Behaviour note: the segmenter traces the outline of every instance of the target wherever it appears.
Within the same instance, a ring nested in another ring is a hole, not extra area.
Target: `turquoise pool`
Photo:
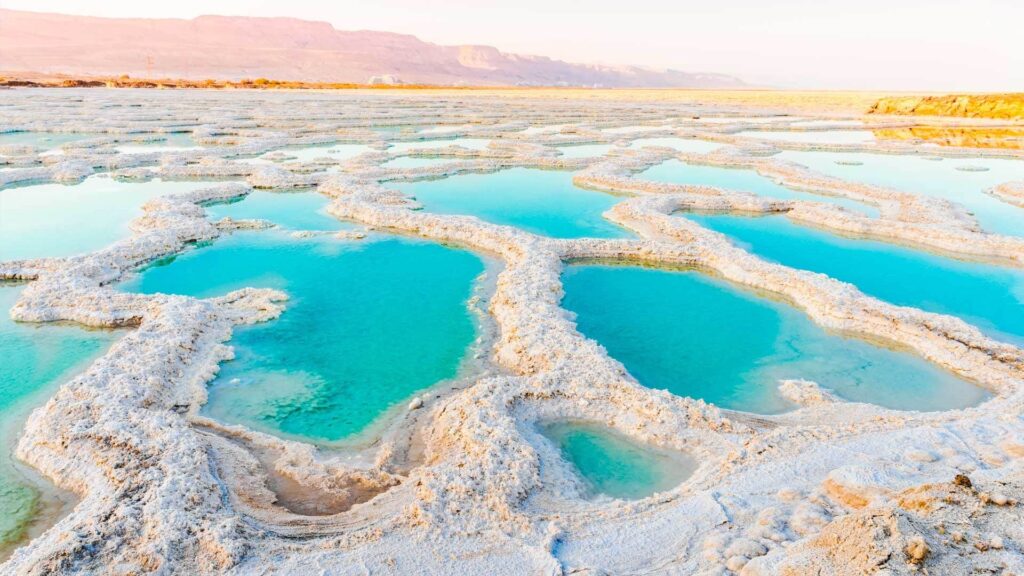
[[[572,172],[517,168],[486,174],[460,175],[442,179],[399,185],[399,189],[419,200],[427,211],[445,214],[472,215],[493,223],[520,227],[526,231],[558,238],[589,237],[624,237],[630,233],[603,218],[601,214],[622,199],[599,192],[585,190],[572,185]]]
[[[581,478],[589,496],[603,495],[623,499],[637,499],[672,489],[688,477],[696,468],[696,462],[686,455],[639,444],[613,431],[593,424],[570,422],[558,422],[541,426],[539,431],[558,446],[563,456],[574,468]]]
[[[809,379],[849,400],[903,409],[936,410],[974,405],[988,396],[983,390],[911,354],[876,346],[861,340],[829,333],[812,323],[803,313],[784,303],[765,298],[697,272],[595,264],[569,265],[564,274],[564,306],[576,314],[580,332],[602,344],[642,385],[705,400],[719,406],[759,413],[778,413],[792,407],[778,394],[777,385],[781,379]]]
[[[784,187],[752,170],[689,164],[676,160],[670,160],[637,174],[637,178],[668,183],[713,186],[739,192],[745,192],[768,198],[788,200],[802,200],[835,204],[874,217],[878,215],[878,208],[848,199],[813,194]]]
[[[224,363],[218,376],[211,384],[205,413],[226,422],[243,424],[255,429],[328,444],[357,435],[389,409],[408,401],[416,392],[457,375],[475,335],[475,324],[467,305],[475,279],[484,270],[484,263],[471,253],[423,241],[381,235],[362,241],[341,241],[331,238],[296,239],[285,233],[270,231],[239,233],[146,269],[122,289],[149,293],[160,292],[210,297],[248,286],[282,289],[291,295],[286,312],[276,321],[237,329],[230,343],[235,347],[237,359]]]
[[[1020,345],[1024,344],[1024,270],[981,263],[967,262],[877,241],[849,238],[794,224],[782,216],[751,217],[722,215],[686,214],[687,218],[727,235],[744,248],[762,257],[792,267],[820,272],[855,285],[866,293],[889,302],[957,316],[977,326],[994,337]]]
[[[873,154],[862,153],[796,152],[789,151],[778,154],[777,159],[798,163],[822,173],[852,181],[882,186],[904,191],[942,198],[960,203],[972,212],[987,232],[1019,236],[1024,235],[1024,209],[1003,202],[985,193],[984,190],[1008,181],[1024,179],[1024,161],[999,159],[950,159],[936,160],[918,156]],[[988,170],[979,172],[958,170],[964,167],[982,167]],[[840,165],[837,161],[859,161],[862,165]]]

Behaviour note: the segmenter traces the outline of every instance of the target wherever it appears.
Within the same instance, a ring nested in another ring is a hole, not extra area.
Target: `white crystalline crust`
[[[88,256],[0,263],[2,278],[32,280],[10,313],[15,320],[134,327],[112,349],[30,415],[16,456],[82,499],[69,515],[16,552],[0,569],[4,574],[325,574],[386,573],[473,574],[760,574],[963,573],[1024,571],[1022,382],[1024,350],[991,339],[960,319],[883,303],[840,281],[764,261],[675,213],[685,209],[785,214],[796,222],[977,259],[997,259],[1024,266],[1021,239],[985,233],[962,207],[932,198],[841,181],[772,159],[773,147],[919,153],[913,144],[816,145],[755,141],[733,135],[752,123],[688,120],[694,114],[665,104],[481,97],[208,94],[180,96],[69,92],[11,92],[0,128],[107,133],[65,145],[57,156],[29,147],[5,147],[0,183],[73,182],[100,170],[125,179],[245,178],[249,185],[230,184],[152,200],[133,224],[131,237]],[[110,285],[149,262],[238,229],[267,227],[267,221],[209,221],[200,204],[244,196],[254,189],[312,188],[331,198],[330,214],[374,229],[416,235],[494,255],[503,263],[487,308],[497,332],[487,353],[496,368],[450,389],[416,397],[374,444],[346,456],[208,419],[197,413],[220,362],[232,356],[228,343],[233,325],[274,320],[286,307],[287,294],[250,288],[212,299],[121,293]],[[598,344],[582,336],[560,304],[564,263],[581,258],[691,267],[788,300],[821,326],[904,347],[991,390],[993,397],[978,407],[934,413],[899,411],[841,401],[811,381],[781,382],[782,393],[800,407],[775,417],[734,412],[641,386]],[[497,170],[513,166],[577,170],[576,184],[624,196],[605,217],[637,233],[637,239],[551,239],[469,217],[432,214],[383,184]],[[533,424],[558,418],[594,422],[641,442],[691,454],[700,468],[678,488],[638,501],[581,498],[578,482]],[[796,189],[873,204],[882,215],[874,219],[827,203],[766,199],[728,190],[641,181],[633,174],[670,157],[715,166],[749,168]],[[706,156],[661,148],[616,148],[603,158],[562,158],[554,144],[618,142],[658,136],[701,137],[730,145]],[[387,125],[455,125],[451,136],[492,139],[486,148],[428,147],[390,154],[384,141],[429,139],[409,128],[384,136],[368,128]],[[186,126],[201,150],[121,154],[111,147]],[[375,150],[350,159],[289,160],[289,148],[341,142],[368,144]],[[448,157],[450,163],[414,169],[380,168],[383,162],[402,155]],[[665,125],[665,118],[687,118],[670,127],[628,134],[601,132],[612,126]],[[1013,156],[1013,152],[927,148],[927,154]],[[240,162],[240,158],[284,149],[266,163]],[[521,133],[530,125],[559,125],[559,130]],[[992,192],[1013,199],[1018,185]]]

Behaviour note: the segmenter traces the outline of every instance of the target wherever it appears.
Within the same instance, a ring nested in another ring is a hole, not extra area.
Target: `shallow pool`
[[[205,205],[209,218],[216,220],[227,217],[237,220],[246,219],[263,219],[292,230],[338,230],[351,227],[326,213],[326,208],[329,203],[328,198],[316,192],[306,190],[286,191],[253,190],[248,196],[227,202],[214,203]]]
[[[637,499],[672,489],[693,473],[697,463],[687,455],[637,443],[620,434],[595,424],[572,422],[557,422],[540,426],[540,431],[558,446],[563,456],[574,468],[581,478],[589,496],[603,495],[624,499]]]
[[[861,182],[950,200],[960,203],[971,211],[985,230],[994,233],[1024,236],[1024,209],[1003,202],[985,193],[984,190],[1005,182],[1024,179],[1024,161],[999,159],[948,159],[936,160],[918,156],[853,153],[807,152],[786,151],[778,155],[777,159],[799,163],[821,173],[856,182]],[[987,171],[964,171],[957,168],[982,167]],[[862,165],[836,164],[839,162],[858,162]]]
[[[445,214],[472,215],[493,223],[516,226],[533,233],[561,238],[584,237],[628,237],[629,232],[604,219],[601,214],[622,199],[603,193],[581,189],[572,184],[572,172],[519,168],[515,168],[492,173],[461,175],[443,179],[398,185],[399,189],[416,197],[428,211]]]
[[[845,399],[902,409],[935,410],[973,405],[988,396],[983,390],[909,353],[896,351],[824,331],[794,307],[741,289],[729,283],[692,271],[674,271],[624,266],[586,264],[569,266],[564,274],[564,308],[576,313],[579,331],[603,345],[642,384],[684,396],[700,398],[720,406],[759,413],[778,413],[792,406],[777,392],[780,379],[804,379],[814,381]]]
[[[0,146],[6,146],[10,145],[21,146],[34,146],[44,150],[50,150],[71,142],[102,136],[102,134],[92,133],[64,133],[42,132],[29,132],[10,132],[0,133]]]
[[[119,332],[103,330],[89,330],[67,325],[47,323],[42,324],[18,323],[10,319],[9,313],[23,288],[20,284],[0,283],[0,400],[0,485],[0,557],[4,556],[11,546],[22,538],[28,526],[44,506],[54,504],[41,501],[41,495],[14,462],[13,450],[29,412],[46,401],[60,385],[85,369],[91,361],[103,354],[117,336]]]
[[[739,192],[745,192],[768,198],[788,200],[802,200],[835,204],[872,217],[878,217],[878,208],[849,199],[825,196],[794,190],[781,185],[766,177],[762,176],[753,170],[689,164],[676,160],[671,160],[650,168],[636,175],[637,178],[667,183],[712,186]]]
[[[687,152],[705,154],[713,151],[722,148],[724,144],[708,141],[689,138],[667,137],[661,138],[644,138],[633,141],[629,148],[657,147],[665,147],[672,148],[681,152]]]
[[[142,214],[141,207],[148,200],[159,195],[189,191],[220,184],[208,182],[177,182],[173,181],[125,182],[99,175],[90,177],[76,185],[44,184],[17,187],[0,190],[0,260],[46,257],[63,257],[95,251],[130,235],[128,226],[131,220]]]
[[[122,289],[210,297],[248,286],[282,289],[292,296],[282,317],[269,323],[237,328],[230,344],[235,347],[236,359],[225,363],[213,383],[204,413],[225,422],[243,424],[258,430],[320,442],[336,441],[356,435],[389,409],[408,401],[416,392],[457,375],[475,335],[474,321],[467,307],[475,279],[485,266],[474,254],[423,241],[379,235],[362,241],[341,241],[331,238],[296,239],[282,232],[242,232],[148,268]]]

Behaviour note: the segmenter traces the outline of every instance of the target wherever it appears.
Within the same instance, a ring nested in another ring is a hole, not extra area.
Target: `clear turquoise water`
[[[787,188],[751,170],[687,164],[676,160],[671,160],[650,168],[638,174],[637,178],[669,183],[714,186],[736,191],[752,193],[763,197],[788,200],[803,200],[835,204],[871,216],[878,216],[877,208],[848,199],[817,195]]]
[[[604,219],[601,214],[620,200],[614,196],[578,188],[573,185],[571,172],[516,168],[487,174],[460,175],[442,179],[399,185],[399,189],[416,197],[428,211],[445,214],[472,215],[493,223],[516,226],[533,233],[562,238],[583,237],[623,237],[630,233]]]
[[[45,150],[49,150],[70,142],[98,137],[101,134],[89,133],[58,133],[36,132],[9,132],[5,133],[0,133],[0,146],[15,145],[22,145],[35,146]]]
[[[450,163],[459,159],[451,158],[436,158],[414,157],[399,157],[381,164],[381,167],[388,168],[404,168],[402,169],[429,167]]]
[[[636,140],[631,143],[630,148],[657,147],[664,147],[673,148],[681,152],[688,152],[705,154],[723,147],[721,143],[712,142],[703,140],[671,137],[664,137],[660,138],[645,138]]]
[[[561,156],[567,158],[577,158],[598,157],[606,155],[609,151],[616,147],[609,144],[583,144],[579,145],[559,146],[558,149],[561,153]]]
[[[559,447],[564,458],[573,465],[592,495],[600,494],[623,499],[637,499],[674,488],[691,474],[696,467],[696,463],[688,456],[638,444],[623,436],[605,428],[585,423],[559,422],[541,426],[540,431]]]
[[[958,260],[881,242],[843,237],[796,225],[781,216],[755,217],[686,214],[688,218],[731,237],[746,249],[760,256],[792,267],[820,272],[855,285],[866,293],[889,302],[957,316],[977,326],[994,337],[1024,345],[1024,270]]]
[[[237,329],[231,342],[237,359],[222,364],[220,375],[211,383],[205,414],[226,422],[243,424],[255,429],[320,442],[337,441],[359,433],[392,406],[408,401],[411,394],[456,375],[476,332],[467,304],[474,280],[484,269],[484,263],[471,253],[421,241],[386,236],[362,241],[339,241],[331,238],[295,239],[286,234],[272,231],[239,233],[147,269],[122,289],[149,293],[160,292],[210,297],[248,286],[282,289],[291,295],[286,312],[276,321]]]
[[[914,356],[824,331],[791,306],[744,291],[730,284],[693,271],[671,271],[632,267],[588,264],[569,266],[564,274],[564,306],[576,314],[580,333],[599,341],[642,384],[684,396],[699,398],[723,407],[762,413],[777,413],[791,407],[777,392],[778,380],[799,378],[814,381],[845,399],[902,409],[937,410],[976,404],[988,395],[981,389]]]
[[[142,214],[141,207],[148,200],[159,195],[193,190],[214,185],[208,182],[166,182],[157,180],[146,182],[123,182],[100,176],[93,176],[76,185],[42,184],[0,190],[0,260],[45,257],[63,257],[94,251],[130,235],[128,225],[132,219]]]
[[[329,203],[329,199],[318,193],[310,191],[277,191],[255,190],[244,198],[230,202],[210,204],[205,207],[209,218],[216,220],[225,217],[236,219],[263,219],[292,230],[338,230],[351,227],[326,213],[326,208]]]
[[[63,383],[82,370],[107,349],[117,335],[114,331],[85,330],[66,325],[15,323],[8,315],[23,287],[0,282],[0,391],[0,445],[4,449],[0,454],[0,556],[4,555],[5,549],[21,537],[27,525],[37,513],[40,495],[26,480],[14,465],[13,446],[21,431],[26,417],[31,409],[41,404]]]
[[[811,131],[762,131],[752,130],[750,131],[742,131],[736,134],[737,136],[770,140],[809,143],[836,144],[854,144],[872,142],[876,139],[871,130],[833,130]]]
[[[1002,234],[1024,236],[1024,209],[1005,203],[982,191],[1011,180],[1024,180],[1024,161],[996,159],[946,159],[938,161],[915,156],[818,152],[786,152],[778,155],[777,159],[799,163],[819,172],[856,182],[862,182],[950,200],[960,203],[971,211],[986,231]],[[982,166],[990,169],[984,172],[968,172],[955,169],[964,166]],[[862,162],[860,166],[838,165],[837,160]]]

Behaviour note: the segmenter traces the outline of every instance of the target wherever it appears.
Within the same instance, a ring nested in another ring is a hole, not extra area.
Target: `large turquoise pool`
[[[642,385],[704,400],[724,407],[760,413],[776,413],[791,407],[776,390],[781,379],[804,379],[814,381],[845,399],[902,409],[936,410],[976,404],[987,396],[983,390],[909,353],[876,346],[865,341],[826,332],[794,308],[693,271],[675,271],[611,265],[583,264],[569,266],[564,274],[564,307],[576,313],[579,331],[603,345]]]
[[[272,231],[235,234],[147,269],[122,288],[149,293],[158,292],[210,297],[248,286],[282,289],[292,296],[282,317],[268,323],[236,329],[232,342],[238,358],[225,364],[211,386],[205,413],[220,420],[278,434],[329,443],[355,436],[392,407],[408,401],[415,392],[457,375],[475,335],[474,321],[467,306],[476,277],[484,270],[484,263],[471,253],[428,242],[387,236],[375,236],[363,241],[341,241],[331,238],[296,239],[285,233]]]
[[[603,218],[601,214],[622,199],[599,192],[585,190],[572,185],[572,172],[517,168],[492,173],[464,175],[397,186],[420,201],[428,211],[444,214],[472,215],[493,223],[519,227],[532,233],[561,238],[584,237],[622,237],[630,234]]]

